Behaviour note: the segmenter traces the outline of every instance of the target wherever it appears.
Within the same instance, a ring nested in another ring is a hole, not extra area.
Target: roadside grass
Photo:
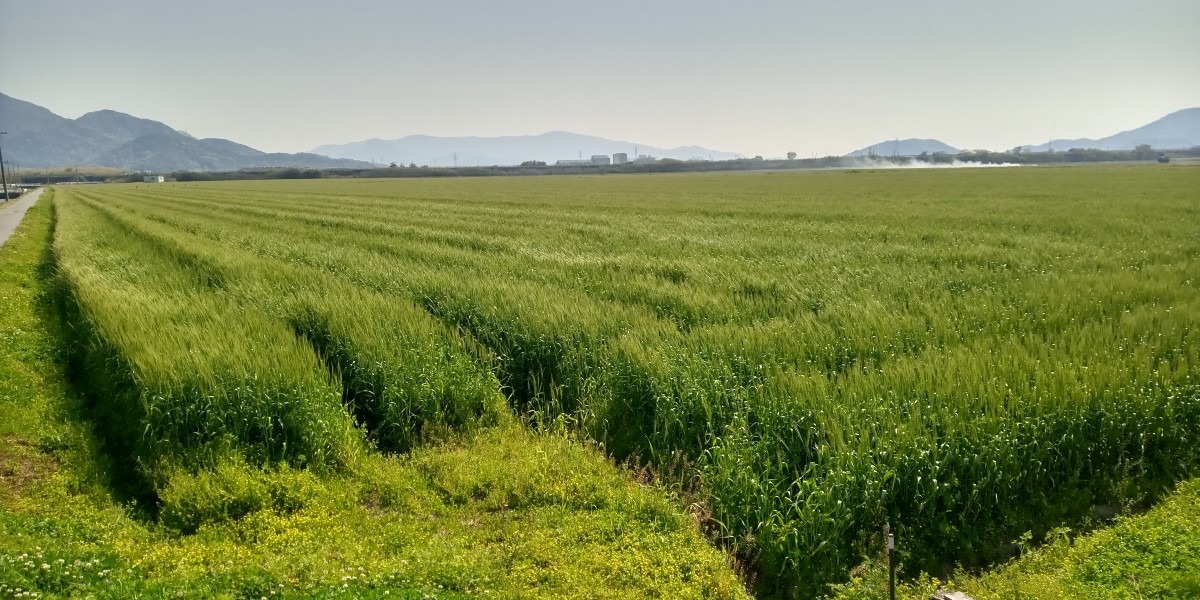
[[[1200,598],[1200,479],[1192,479],[1181,483],[1158,504],[1144,514],[1120,517],[1112,524],[1075,538],[1065,529],[1054,532],[1050,541],[1042,546],[1031,546],[1026,538],[1020,544],[1022,557],[980,574],[957,573],[946,587],[966,592],[977,600],[1058,600],[1066,598],[1085,600],[1132,600],[1143,599],[1186,600]],[[885,560],[877,559],[861,568],[852,582],[839,588],[833,597],[837,600],[876,600],[887,598],[888,575]],[[923,577],[898,587],[897,598],[924,600],[944,586],[940,581]]]
[[[158,491],[158,519],[149,519],[140,506],[114,492],[120,474],[93,428],[95,410],[68,381],[63,333],[49,304],[52,200],[48,195],[31,209],[20,228],[0,251],[0,454],[0,597],[409,598],[515,597],[580,598],[743,598],[748,596],[725,556],[710,546],[691,517],[663,489],[637,484],[590,445],[562,432],[531,433],[510,416],[401,455],[362,454],[336,473],[307,470],[281,461],[259,466],[226,454],[209,469],[175,465]]]

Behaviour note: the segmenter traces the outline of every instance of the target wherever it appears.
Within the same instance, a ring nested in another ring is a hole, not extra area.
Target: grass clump
[[[193,473],[181,472],[170,475],[167,484],[159,493],[159,521],[166,527],[184,534],[194,533],[204,524],[235,521],[252,513],[267,510],[280,514],[291,514],[309,504],[322,491],[318,480],[311,472],[292,470],[285,463],[274,469],[263,469],[225,459],[211,468]]]
[[[947,588],[962,590],[978,600],[999,600],[1019,597],[1032,600],[1070,598],[1102,600],[1143,598],[1184,599],[1200,597],[1200,492],[1200,478],[1182,482],[1158,504],[1143,514],[1120,516],[1116,521],[1078,536],[1067,529],[1054,530],[1043,545],[1032,547],[1030,534],[1020,540],[1020,557],[982,573],[957,572],[949,582],[926,577],[899,586],[897,597],[923,600],[936,590]],[[887,598],[887,569],[885,559],[869,562],[858,570],[852,582],[837,589],[833,597],[839,600],[867,600]]]
[[[960,578],[959,585],[980,599],[1009,597],[1014,590],[1023,597],[1036,598],[1069,597],[1094,599],[1109,598],[1147,598],[1182,599],[1200,597],[1200,485],[1200,480],[1192,479],[1182,483],[1159,504],[1143,515],[1121,517],[1115,524],[1074,539],[1064,534],[1044,547],[1031,550],[1015,562],[981,576]]]

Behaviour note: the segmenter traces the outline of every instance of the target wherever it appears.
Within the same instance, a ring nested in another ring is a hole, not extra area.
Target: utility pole
[[[2,148],[0,148],[0,183],[2,183],[3,187],[4,202],[8,202],[9,198],[6,176],[3,165],[3,161]],[[7,135],[7,131],[0,131],[0,135]]]

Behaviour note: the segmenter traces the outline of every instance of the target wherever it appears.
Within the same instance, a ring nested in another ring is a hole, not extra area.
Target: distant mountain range
[[[0,126],[9,133],[3,140],[6,161],[25,167],[98,166],[158,172],[189,171],[229,171],[252,167],[358,168],[391,163],[441,166],[514,165],[533,160],[549,163],[625,152],[632,161],[638,154],[680,160],[725,160],[743,157],[738,154],[694,146],[666,148],[559,131],[536,135],[493,137],[438,137],[419,134],[391,140],[376,139],[319,146],[310,153],[268,153],[222,138],[197,139],[162,123],[110,110],[93,111],[75,119],[64,118],[44,108],[0,93]],[[1177,111],[1146,125],[1099,139],[1060,139],[1021,148],[1031,152],[1077,148],[1129,150],[1145,143],[1158,150],[1200,147],[1200,107]],[[914,156],[923,153],[957,154],[960,150],[935,139],[886,140],[851,152],[846,156],[891,155]]]
[[[858,157],[871,155],[884,156],[916,156],[922,153],[932,154],[939,152],[950,154],[957,154],[960,150],[935,139],[926,139],[908,138],[910,139],[884,141],[871,146],[865,147],[847,154],[846,156]]]
[[[1147,125],[1098,139],[1056,139],[1044,144],[1024,146],[1022,150],[1034,152],[1044,152],[1052,148],[1056,151],[1064,151],[1074,148],[1089,148],[1105,150],[1130,150],[1142,144],[1146,144],[1157,150],[1174,149],[1184,149],[1200,146],[1200,106],[1173,112]]]
[[[1022,146],[1022,150],[1028,152],[1065,151],[1073,148],[1109,150],[1131,150],[1140,145],[1146,144],[1157,150],[1184,149],[1200,146],[1200,106],[1174,112],[1146,125],[1098,139],[1083,138],[1077,139],[1055,139],[1047,143]],[[906,139],[885,141],[851,152],[845,156],[865,156],[869,154],[884,156],[916,156],[923,152],[956,154],[959,150],[936,139]]]
[[[557,131],[536,135],[489,137],[439,137],[423,135],[413,135],[394,140],[373,139],[343,144],[323,145],[313,149],[314,153],[330,156],[389,163],[428,165],[433,166],[517,165],[529,160],[542,161],[552,164],[559,160],[585,160],[594,155],[610,155],[625,152],[632,161],[636,154],[653,156],[657,158],[717,160],[740,158],[739,154],[714,150],[696,146],[688,146],[669,149],[631,142],[614,140],[562,131]]]
[[[67,119],[37,105],[0,94],[0,122],[8,133],[3,140],[6,161],[25,167],[98,166],[159,172],[189,171],[229,171],[252,167],[349,168],[371,166],[364,162],[307,154],[267,153],[224,139],[197,139],[159,122],[109,110],[90,112],[76,119]]]

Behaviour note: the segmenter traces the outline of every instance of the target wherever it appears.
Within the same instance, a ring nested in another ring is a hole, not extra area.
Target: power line
[[[2,182],[3,188],[4,202],[8,202],[9,198],[6,175],[4,171],[4,166],[2,152],[2,148],[0,148],[0,182]],[[0,131],[0,135],[7,135],[7,131]]]

